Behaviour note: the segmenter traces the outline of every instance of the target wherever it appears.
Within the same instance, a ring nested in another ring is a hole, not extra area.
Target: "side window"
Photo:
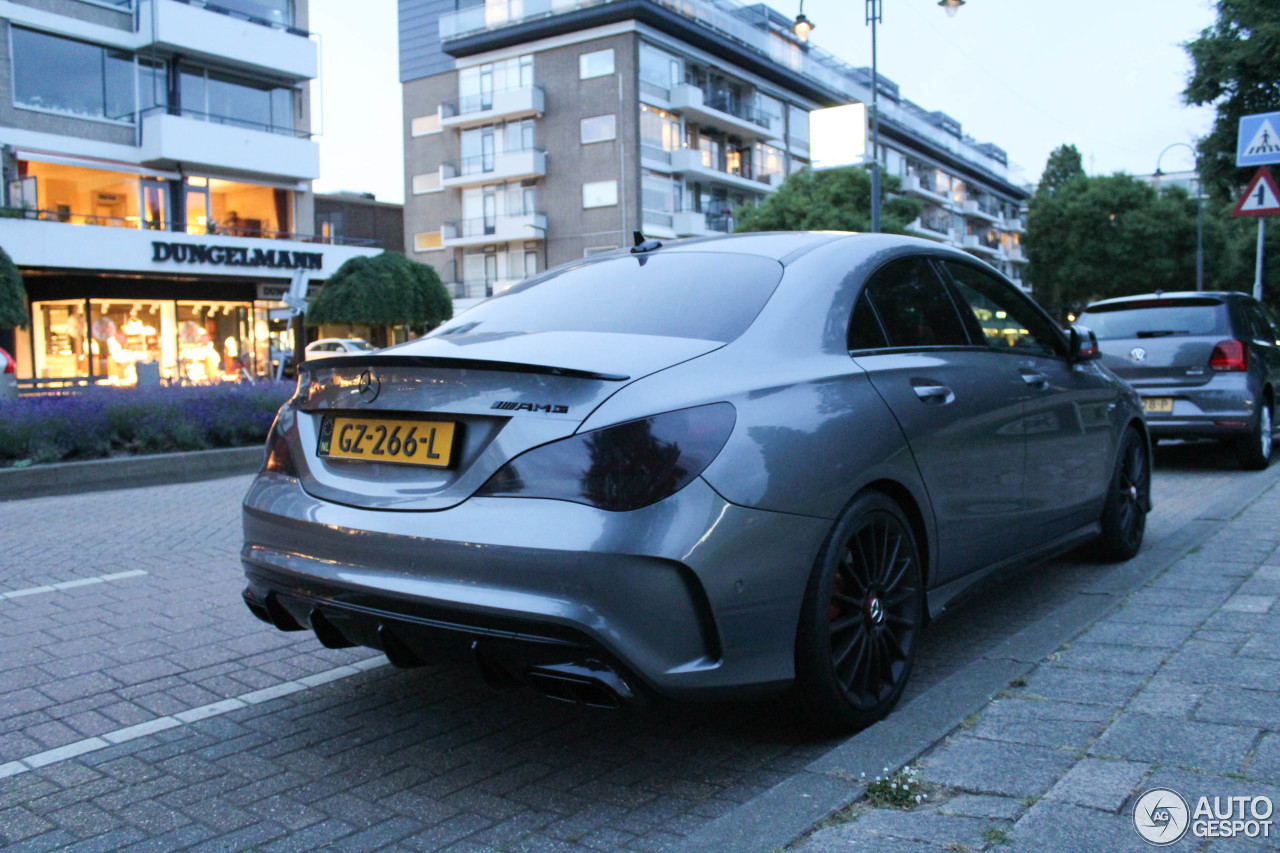
[[[879,320],[888,347],[897,348],[969,345],[969,340],[955,306],[945,288],[929,263],[921,257],[895,262],[875,273],[866,286],[863,297],[869,302]],[[853,320],[865,323],[855,308]]]
[[[1280,344],[1280,325],[1275,316],[1267,306],[1263,305],[1258,305],[1259,309],[1266,320],[1272,332],[1272,337],[1267,339]]]
[[[1050,356],[1065,356],[1062,340],[1050,322],[1023,296],[1001,280],[979,269],[961,263],[942,261],[943,265],[949,273],[960,295],[968,304],[986,342],[993,350]]]
[[[1251,328],[1251,336],[1254,340],[1274,344],[1276,340],[1276,334],[1270,323],[1258,305],[1246,304],[1245,309]]]
[[[851,317],[847,338],[849,351],[879,349],[887,347],[887,340],[865,290],[858,299]]]

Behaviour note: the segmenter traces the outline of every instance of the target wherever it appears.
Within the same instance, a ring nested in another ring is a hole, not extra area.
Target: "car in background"
[[[1088,306],[1077,321],[1095,333],[1102,351],[1103,363],[1139,391],[1151,433],[1154,439],[1218,439],[1232,442],[1241,468],[1256,470],[1268,467],[1272,456],[1277,384],[1280,380],[1280,326],[1266,307],[1247,294],[1236,292],[1158,292],[1105,300]]]
[[[362,339],[356,338],[323,338],[308,344],[305,348],[305,359],[310,360],[345,355],[375,352],[377,348]]]
[[[269,434],[264,464],[243,502],[245,601],[252,613],[282,630],[311,630],[325,647],[367,645],[403,667],[454,657],[474,662],[493,682],[530,684],[558,699],[608,707],[644,697],[719,698],[789,690],[805,718],[830,729],[865,726],[891,711],[909,678],[923,625],[963,590],[1007,568],[1032,564],[1089,542],[1102,560],[1127,560],[1141,545],[1150,503],[1150,447],[1138,395],[1099,364],[1093,338],[1079,328],[1065,332],[1013,283],[967,253],[921,239],[880,234],[766,233],[661,243],[641,237],[633,250],[572,262],[515,285],[416,340],[375,352],[306,361]]]
[[[17,397],[16,367],[15,359],[4,349],[0,347],[0,399],[13,399]]]

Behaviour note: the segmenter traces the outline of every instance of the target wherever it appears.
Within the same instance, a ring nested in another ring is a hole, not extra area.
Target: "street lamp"
[[[1197,236],[1196,259],[1196,291],[1204,291],[1203,215],[1203,196],[1198,167],[1198,154],[1195,148],[1188,143],[1182,142],[1177,142],[1171,144],[1161,151],[1157,159],[1157,166],[1153,176],[1158,181],[1165,174],[1160,167],[1160,163],[1165,153],[1176,147],[1184,147],[1188,149],[1196,160],[1195,180],[1197,204]]]
[[[877,23],[882,23],[882,0],[866,0],[866,23],[871,26],[872,86],[872,98],[871,109],[872,127],[871,150],[872,179],[871,196],[871,231],[877,234],[880,230],[880,171],[878,155],[879,122],[878,109]],[[953,16],[967,0],[939,0],[938,5],[943,7],[949,16]]]
[[[798,14],[793,25],[792,30],[802,43],[807,43],[811,32],[816,26],[803,14],[803,0],[801,0]]]

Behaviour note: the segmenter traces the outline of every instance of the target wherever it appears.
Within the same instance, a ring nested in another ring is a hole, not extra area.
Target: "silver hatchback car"
[[[1096,332],[1106,365],[1140,392],[1153,439],[1221,439],[1232,442],[1241,467],[1254,470],[1266,468],[1271,463],[1276,386],[1280,379],[1280,328],[1267,308],[1247,294],[1236,292],[1180,292],[1146,294],[1099,301],[1080,314],[1079,322]]]
[[[1098,362],[1095,341],[1084,331],[1063,332],[1015,286],[967,254],[918,239],[880,235],[782,233],[658,243],[553,269],[479,305],[421,339],[367,355],[337,357],[301,364],[297,393],[281,410],[269,436],[265,465],[243,502],[245,601],[257,616],[283,630],[310,629],[325,646],[365,645],[405,667],[465,655],[495,681],[531,683],[556,698],[609,706],[644,697],[720,697],[789,690],[807,716],[830,728],[867,725],[890,711],[908,679],[923,624],[964,589],[995,572],[1093,542],[1102,559],[1130,558],[1141,545],[1150,498],[1149,444],[1138,396]]]

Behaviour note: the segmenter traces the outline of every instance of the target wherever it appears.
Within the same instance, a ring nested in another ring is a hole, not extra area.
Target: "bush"
[[[292,383],[267,382],[251,385],[233,384],[191,387],[89,388],[77,393],[26,397],[0,402],[0,466],[101,458],[113,455],[148,454],[255,445],[264,442],[276,412],[293,391]]]

